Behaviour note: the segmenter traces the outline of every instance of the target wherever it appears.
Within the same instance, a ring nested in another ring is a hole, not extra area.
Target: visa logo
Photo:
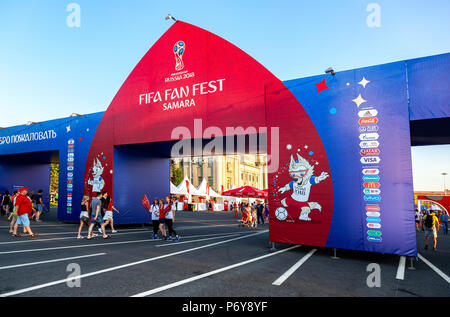
[[[360,161],[364,164],[376,164],[380,162],[381,161],[380,157],[376,156],[367,156],[365,157],[361,157]]]

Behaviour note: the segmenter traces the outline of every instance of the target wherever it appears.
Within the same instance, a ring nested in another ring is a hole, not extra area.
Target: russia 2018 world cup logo
[[[174,53],[176,62],[175,69],[177,71],[179,71],[183,69],[184,68],[184,64],[182,58],[183,55],[185,51],[185,44],[183,41],[179,41],[175,43],[174,48]]]

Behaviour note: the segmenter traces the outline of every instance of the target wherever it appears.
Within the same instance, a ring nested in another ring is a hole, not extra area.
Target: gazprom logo
[[[378,140],[379,136],[379,134],[377,133],[363,133],[362,135],[361,133],[359,137],[361,141],[367,141]]]
[[[365,195],[364,198],[365,201],[376,202],[377,202],[381,201],[381,196],[379,195]]]

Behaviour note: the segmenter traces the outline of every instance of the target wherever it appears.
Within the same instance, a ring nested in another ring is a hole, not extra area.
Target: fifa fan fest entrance
[[[41,150],[59,151],[60,175],[58,219],[70,221],[78,220],[80,203],[83,193],[91,196],[100,191],[112,193],[114,204],[121,212],[113,221],[118,224],[149,222],[148,212],[141,207],[142,194],[148,194],[149,198],[166,196],[170,190],[170,158],[243,153],[267,154],[268,192],[270,219],[269,240],[277,242],[413,256],[417,255],[411,163],[411,145],[444,144],[449,142],[450,132],[445,130],[450,114],[448,89],[439,89],[449,78],[450,54],[393,63],[282,82],[256,61],[231,43],[209,32],[178,20],[149,50],[129,75],[104,113],[72,117],[53,122],[55,137],[51,139],[31,140],[30,135],[38,129],[49,127],[42,124],[0,130],[0,156]],[[438,120],[442,128],[434,134],[420,127],[421,120]],[[410,119],[419,123],[410,129]]]

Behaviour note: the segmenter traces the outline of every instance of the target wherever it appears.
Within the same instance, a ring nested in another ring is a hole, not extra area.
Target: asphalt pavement
[[[178,242],[172,241],[153,240],[150,225],[117,226],[118,233],[113,234],[111,239],[104,240],[100,236],[92,240],[76,239],[77,224],[63,223],[56,220],[56,211],[52,210],[49,214],[43,216],[41,223],[31,222],[32,230],[40,234],[35,240],[25,236],[15,238],[10,236],[6,219],[0,217],[0,296],[52,297],[57,296],[69,297],[88,296],[127,297],[131,296],[170,297],[300,297],[320,296],[355,297],[438,297],[450,295],[450,238],[439,232],[438,251],[423,250],[423,232],[417,232],[417,238],[420,255],[418,259],[403,258],[395,255],[371,253],[337,249],[337,260],[332,249],[304,246],[276,244],[274,250],[269,242],[268,224],[254,228],[239,228],[234,214],[227,212],[176,212],[175,228],[182,238]]]

